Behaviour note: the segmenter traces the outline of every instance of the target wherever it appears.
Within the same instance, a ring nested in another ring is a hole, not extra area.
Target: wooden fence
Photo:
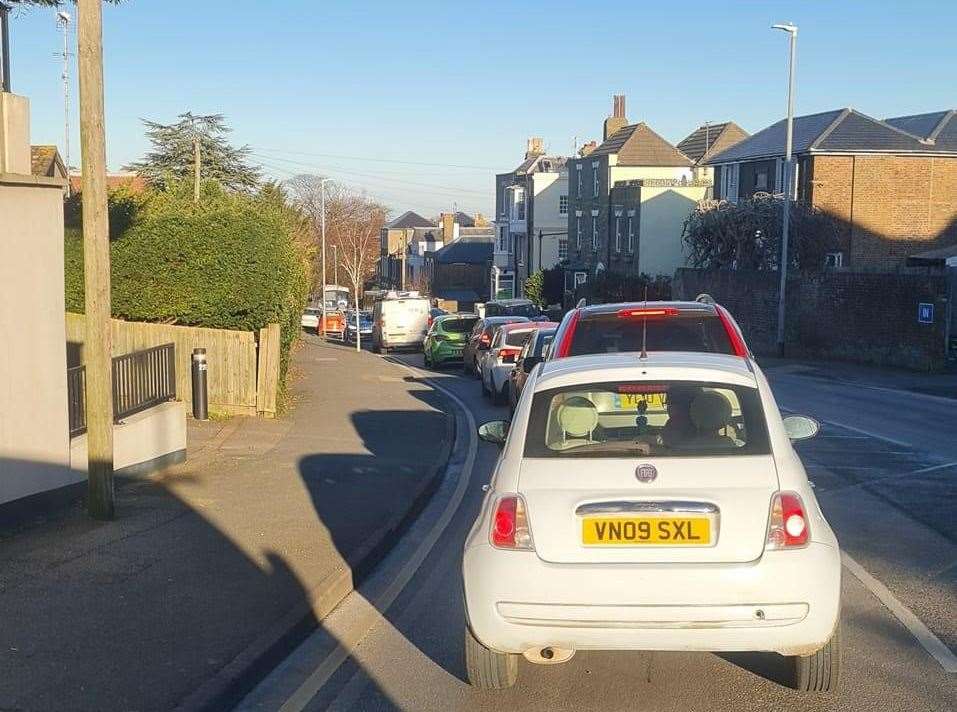
[[[275,416],[279,376],[279,325],[273,324],[259,331],[260,342],[257,347],[256,333],[252,332],[122,321],[112,319],[112,354],[116,356],[171,342],[175,345],[177,397],[191,407],[191,355],[194,348],[206,348],[208,369],[208,396],[210,411],[229,414]],[[85,315],[66,313],[66,330],[68,367],[83,364],[83,345],[85,338]]]

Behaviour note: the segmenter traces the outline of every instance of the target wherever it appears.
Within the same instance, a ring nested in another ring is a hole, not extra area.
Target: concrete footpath
[[[385,552],[422,505],[437,482],[453,441],[451,404],[398,367],[375,356],[307,338],[294,356],[292,410],[275,422],[245,418],[190,424],[188,462],[164,473],[124,484],[118,489],[116,521],[102,524],[88,520],[80,504],[18,530],[0,534],[0,710],[130,710],[219,709],[228,707],[326,615]]]

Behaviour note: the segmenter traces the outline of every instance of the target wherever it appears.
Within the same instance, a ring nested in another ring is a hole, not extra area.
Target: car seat
[[[690,406],[690,418],[697,434],[680,446],[684,448],[695,449],[732,448],[736,445],[734,438],[723,435],[718,431],[729,427],[732,411],[732,405],[728,398],[719,392],[712,390],[705,390],[695,397]]]

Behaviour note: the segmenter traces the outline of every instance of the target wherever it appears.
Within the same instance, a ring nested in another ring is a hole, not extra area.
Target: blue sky
[[[772,22],[792,21],[799,25],[796,107],[798,115],[847,106],[881,117],[957,107],[957,44],[950,40],[957,21],[957,2],[713,2],[471,2],[254,2],[250,0],[128,0],[123,6],[105,8],[106,96],[109,164],[114,170],[147,150],[139,117],[171,122],[179,112],[224,113],[234,130],[234,142],[250,144],[267,174],[282,178],[298,172],[323,173],[368,191],[398,212],[411,208],[430,215],[456,204],[459,210],[492,212],[494,175],[521,162],[526,137],[542,136],[551,152],[569,154],[574,140],[598,139],[614,93],[626,93],[628,119],[645,122],[674,143],[705,121],[733,120],[752,132],[784,116],[787,36],[769,29]],[[52,10],[19,10],[12,24],[14,91],[31,97],[33,143],[62,143],[63,109],[59,59],[53,56],[62,43]],[[79,164],[78,132],[74,130],[72,163]]]

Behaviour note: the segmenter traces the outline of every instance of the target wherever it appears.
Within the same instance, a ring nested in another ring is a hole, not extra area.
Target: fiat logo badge
[[[642,464],[637,467],[635,473],[636,477],[639,482],[646,483],[652,482],[656,479],[658,474],[657,470],[653,465],[647,464]]]

